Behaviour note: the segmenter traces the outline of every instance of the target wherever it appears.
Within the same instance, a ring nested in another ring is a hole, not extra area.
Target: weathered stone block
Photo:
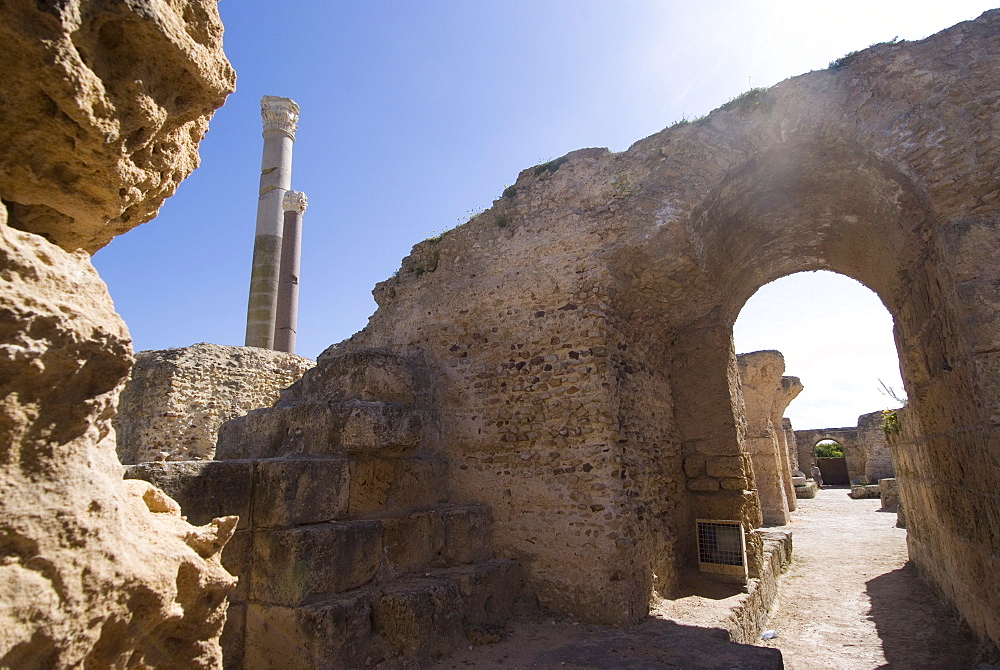
[[[371,631],[371,606],[368,594],[358,594],[353,596],[336,598],[320,605],[298,608],[253,604],[247,606],[245,665],[246,670],[272,670],[276,668],[291,670],[313,670],[317,668],[348,669],[370,666],[369,650]]]
[[[852,485],[849,495],[852,499],[861,499],[880,498],[880,490],[878,485]]]
[[[412,573],[434,565],[436,560],[444,551],[446,540],[444,517],[436,509],[421,512],[385,517],[380,520],[383,527],[383,546],[387,567],[392,574]]]
[[[695,454],[685,458],[683,467],[686,475],[691,478],[701,476],[705,474],[706,460],[704,456],[700,454]]]
[[[404,358],[392,353],[370,349],[356,352],[321,354],[320,358],[324,363],[322,368],[303,378],[302,382],[287,392],[288,399],[293,400],[298,397],[323,397],[333,401],[349,400],[378,401],[394,403],[412,404],[414,400],[413,376],[410,365]]]
[[[879,489],[882,506],[882,511],[893,512],[898,512],[900,499],[899,496],[899,488],[895,478],[884,478],[879,480]]]
[[[741,478],[723,478],[720,482],[720,486],[722,490],[735,491],[740,491],[745,489],[747,483],[745,479]]]
[[[290,460],[266,460],[257,462],[254,480],[254,527],[259,528],[290,526],[334,520],[347,515],[349,496],[350,466],[346,459],[299,458]]]
[[[404,405],[376,402],[349,401],[331,406],[334,424],[334,432],[331,443],[349,452],[378,453],[387,455],[403,453],[416,447],[420,439],[422,421],[421,416],[416,410]],[[318,453],[315,446],[307,453]]]
[[[118,454],[124,464],[158,460],[192,460],[213,458],[219,427],[224,421],[241,416],[254,409],[268,407],[276,401],[280,390],[295,382],[315,362],[293,354],[258,348],[198,344],[184,348],[139,352],[130,377],[120,396],[119,410],[113,421],[116,429]]]
[[[260,530],[254,532],[250,593],[252,599],[263,603],[292,606],[362,586],[374,578],[380,566],[382,554],[382,526],[375,519],[322,524],[284,530]]]
[[[447,460],[436,455],[393,459],[380,457],[350,459],[350,489],[349,512],[350,516],[360,516],[382,510],[389,512],[397,510],[424,507],[444,502],[448,499]]]
[[[172,462],[151,462],[126,467],[125,478],[145,480],[155,485],[180,504],[182,512],[193,525],[203,525],[218,517],[235,515],[241,517],[236,529],[247,529],[251,522],[251,500],[253,481],[253,463],[246,461],[176,461]]]
[[[808,481],[804,486],[795,486],[795,494],[797,499],[811,499],[815,498],[818,490],[818,485],[813,481]]]
[[[252,543],[252,531],[242,530],[235,533],[223,549],[221,556],[222,565],[226,570],[239,579],[236,589],[230,595],[230,602],[241,602],[246,600],[249,587],[250,576],[249,572]]]
[[[487,559],[492,553],[492,519],[489,508],[484,506],[455,506],[438,511],[443,518],[446,538],[442,559],[445,565],[472,563]]]
[[[224,670],[241,670],[244,666],[244,646],[246,615],[246,605],[241,602],[234,602],[231,597],[227,610],[226,619],[220,638],[220,645],[222,649]]]
[[[498,558],[470,565],[452,568],[436,574],[441,577],[455,582],[463,599],[463,618],[467,630],[482,625],[498,625],[504,623],[512,610],[521,590],[521,570],[518,562]]]
[[[215,460],[238,459],[261,459],[307,453],[329,453],[327,446],[331,444],[335,431],[333,419],[329,406],[322,402],[309,402],[291,406],[269,408],[250,412],[245,416],[225,422],[219,429]]]
[[[706,465],[707,474],[711,477],[720,477],[738,478],[743,476],[742,462],[739,456],[716,456],[708,459]]]
[[[398,655],[414,658],[440,656],[456,648],[464,642],[464,630],[462,626],[462,601],[457,584],[447,580],[421,578],[397,582],[374,598],[372,605],[372,616],[373,626],[378,634],[384,637]]]
[[[699,477],[688,480],[687,485],[688,489],[692,491],[707,492],[717,491],[721,488],[719,480],[708,477]]]

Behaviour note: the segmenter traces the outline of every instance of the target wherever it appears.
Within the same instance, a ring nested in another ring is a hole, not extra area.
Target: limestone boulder
[[[236,517],[217,518],[197,528],[184,520],[176,503],[148,482],[123,482],[111,419],[133,359],[129,336],[88,256],[116,235],[152,217],[165,197],[197,164],[196,145],[206,130],[208,118],[232,89],[233,74],[221,50],[221,28],[214,0],[48,0],[11,0],[0,3],[0,347],[0,668],[61,668],[222,667],[218,638],[225,618],[226,596],[236,581],[221,565],[218,554],[235,529]]]
[[[217,639],[225,616],[225,597],[236,581],[220,565],[218,553],[235,528],[236,517],[218,518],[199,528],[185,522],[175,502],[147,482],[123,481],[111,421],[119,391],[132,360],[128,333],[85,252],[69,253],[37,236],[10,228],[0,219],[0,418],[0,667],[22,668],[109,667],[214,667],[221,662]]]
[[[235,76],[221,49],[222,27],[214,0],[129,0],[125,3],[94,0],[62,0],[58,2],[11,0],[0,5],[0,59],[4,79],[0,99],[0,197],[8,207],[10,226],[41,235],[67,250],[80,249],[93,253],[115,236],[153,218],[164,200],[198,164],[197,146],[207,129],[208,119],[233,88]]]

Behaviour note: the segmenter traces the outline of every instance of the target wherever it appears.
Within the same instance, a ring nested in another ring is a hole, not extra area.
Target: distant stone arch
[[[1000,87],[1000,11],[919,42],[876,45],[841,67],[810,73],[740,97],[696,123],[680,124],[639,141],[622,154],[588,148],[524,171],[491,209],[451,232],[416,245],[396,276],[375,287],[379,308],[365,329],[320,359],[356,349],[382,347],[426,362],[437,414],[437,448],[450,459],[452,498],[491,504],[502,552],[523,561],[529,586],[544,605],[594,620],[630,622],[645,614],[650,591],[670,592],[693,557],[693,518],[740,519],[749,531],[762,523],[747,442],[747,423],[732,342],[732,325],[747,299],[762,285],[796,271],[831,270],[855,279],[874,291],[892,315],[914,436],[922,445],[899,480],[915,561],[956,604],[977,631],[1000,642],[1000,619],[988,604],[1000,601],[997,580],[967,578],[999,559],[982,524],[961,511],[983,505],[1000,473],[988,454],[1000,423],[999,309],[994,298],[1000,208],[995,175],[1000,149],[995,123]],[[760,562],[760,540],[749,534],[751,572]]]

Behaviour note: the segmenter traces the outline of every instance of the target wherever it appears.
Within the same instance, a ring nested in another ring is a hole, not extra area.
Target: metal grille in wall
[[[744,530],[741,522],[728,520],[700,520],[696,521],[699,561],[699,570],[746,580],[746,552]]]

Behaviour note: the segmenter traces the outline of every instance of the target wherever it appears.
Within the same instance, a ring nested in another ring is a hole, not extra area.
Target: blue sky
[[[264,94],[293,97],[302,109],[294,156],[292,188],[306,192],[310,203],[304,219],[298,353],[310,357],[363,328],[374,308],[371,287],[392,274],[414,243],[457,225],[493,202],[521,170],[579,148],[596,146],[618,151],[680,119],[700,116],[744,91],[818,68],[847,52],[895,37],[917,40],[991,8],[985,2],[850,2],[571,0],[420,0],[221,0],[226,52],[237,72],[237,90],[215,116],[201,148],[202,165],[166,203],[156,219],[117,239],[93,258],[140,350],[179,347],[199,342],[243,345],[261,147],[259,101]],[[766,295],[778,290],[783,315],[814,303],[843,304],[848,314],[827,319],[857,340],[841,359],[809,329],[779,343],[770,318],[742,314],[736,332],[739,351],[776,347],[786,354],[788,373],[800,376],[807,389],[786,413],[799,428],[853,424],[858,414],[886,406],[870,371],[899,388],[889,317],[870,291],[868,301],[849,293],[850,280],[819,286],[794,277],[764,288],[748,305],[768,314]]]

